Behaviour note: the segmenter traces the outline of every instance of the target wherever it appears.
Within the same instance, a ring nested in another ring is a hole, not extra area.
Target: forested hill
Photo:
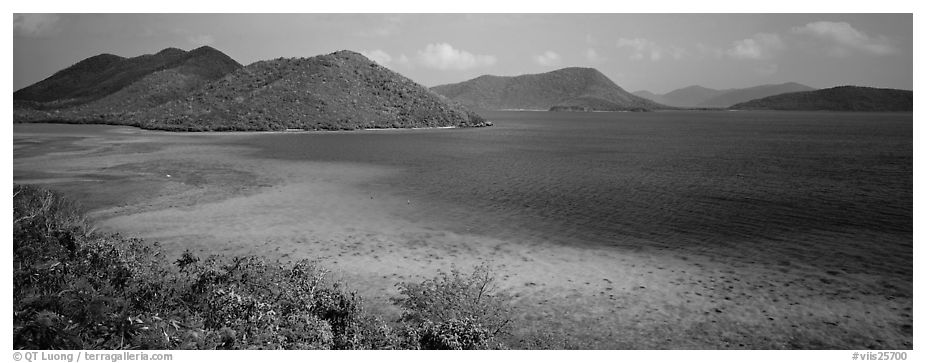
[[[811,91],[788,93],[767,97],[733,105],[730,109],[749,110],[815,110],[838,111],[913,111],[913,92],[906,90],[876,88],[852,86],[841,86],[832,88]]]
[[[572,67],[540,74],[533,74],[508,77],[486,75],[464,82],[433,87],[432,90],[468,107],[489,110],[522,109],[540,110],[557,109],[572,109],[606,111],[637,111],[663,109],[668,107],[632,94],[624,90],[596,69]]]

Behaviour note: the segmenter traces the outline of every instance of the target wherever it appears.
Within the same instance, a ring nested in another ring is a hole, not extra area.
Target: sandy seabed
[[[119,127],[97,127],[81,133],[81,126],[68,126],[62,132],[49,125],[16,125],[14,133],[14,183],[41,184],[61,191],[82,203],[101,230],[160,242],[172,258],[188,249],[200,255],[259,255],[272,259],[316,259],[364,297],[373,309],[394,318],[400,313],[388,300],[397,295],[397,282],[420,281],[455,266],[465,271],[485,261],[495,268],[500,289],[515,297],[517,335],[567,335],[589,347],[628,349],[796,349],[912,349],[912,297],[887,296],[871,289],[880,282],[864,274],[829,275],[792,265],[774,269],[745,260],[717,260],[710,256],[630,251],[603,246],[583,246],[502,239],[443,230],[425,222],[402,217],[418,203],[405,195],[374,193],[361,186],[397,171],[376,165],[262,159],[231,142],[248,134],[178,134]]]

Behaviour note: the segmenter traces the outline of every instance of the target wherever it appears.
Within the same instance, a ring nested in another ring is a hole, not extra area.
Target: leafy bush
[[[49,191],[27,186],[14,186],[14,348],[20,349],[381,349],[399,345],[397,337],[386,324],[364,311],[362,302],[355,292],[348,292],[325,280],[325,272],[309,261],[272,265],[255,257],[227,259],[212,257],[202,261],[188,251],[172,266],[164,263],[158,246],[134,239],[94,234],[74,204]]]
[[[497,287],[490,267],[484,264],[474,268],[471,274],[465,275],[456,268],[451,269],[450,273],[442,272],[436,277],[419,283],[399,283],[399,292],[403,297],[395,299],[395,303],[404,309],[401,321],[417,325],[417,340],[422,349],[475,349],[486,348],[498,336],[509,333],[508,329],[512,318],[508,296],[496,291]]]
[[[14,186],[13,241],[14,258],[13,344],[15,349],[483,349],[503,347],[495,338],[507,332],[511,319],[506,296],[496,293],[491,271],[485,264],[466,276],[455,269],[423,282],[398,285],[404,297],[395,301],[405,310],[397,327],[366,311],[360,295],[326,279],[326,272],[311,261],[273,264],[256,257],[221,258],[217,256],[201,259],[187,250],[173,264],[165,263],[159,245],[115,235],[98,235],[85,220],[76,205],[50,191],[28,186]]]
[[[452,319],[438,323],[427,321],[416,331],[420,349],[453,350],[461,350],[486,349],[490,347],[490,342],[493,335],[488,329],[468,318],[462,319]]]

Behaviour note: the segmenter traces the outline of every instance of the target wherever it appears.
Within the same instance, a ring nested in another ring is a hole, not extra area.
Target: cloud
[[[778,51],[785,47],[784,43],[779,35],[772,33],[757,33],[751,38],[735,41],[732,47],[726,51],[726,54],[736,59],[747,59],[754,60],[771,58]]]
[[[542,66],[554,66],[559,64],[561,60],[560,55],[552,51],[548,50],[542,54],[533,56],[533,60],[537,63]]]
[[[215,43],[215,39],[212,35],[204,34],[196,35],[188,37],[188,42],[193,45],[201,46],[202,45],[209,45]]]
[[[450,44],[444,43],[438,43],[436,44],[428,44],[424,50],[419,50],[417,54],[417,61],[421,64],[427,67],[443,70],[465,70],[480,67],[486,67],[496,64],[496,57],[491,55],[475,55],[463,50],[453,48]]]
[[[838,56],[844,56],[849,54],[852,49],[875,55],[889,55],[897,52],[897,49],[891,44],[890,40],[882,36],[874,38],[852,27],[849,23],[843,22],[837,22],[819,21],[810,23],[804,26],[791,28],[793,33],[800,34],[806,34],[816,38],[833,44],[829,49],[830,54]]]
[[[58,30],[57,25],[61,18],[56,14],[14,14],[14,33],[21,36],[30,37],[40,37],[53,34]]]
[[[384,66],[391,62],[392,58],[388,53],[382,50],[378,49],[372,50],[364,50],[360,51],[361,54],[379,64]]]
[[[593,48],[588,48],[586,51],[585,55],[587,60],[591,63],[602,63],[606,61],[606,58],[605,58],[598,54],[596,50]]]
[[[687,52],[682,48],[674,46],[661,46],[654,42],[647,39],[639,38],[630,39],[626,38],[620,38],[617,42],[617,47],[631,49],[631,54],[630,58],[634,60],[641,60],[648,59],[652,61],[658,61],[664,58],[680,59],[684,57]]]

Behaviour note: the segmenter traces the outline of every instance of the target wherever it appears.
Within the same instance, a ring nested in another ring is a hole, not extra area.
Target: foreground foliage
[[[405,309],[401,321],[414,324],[422,334],[419,340],[424,348],[443,349],[473,349],[488,348],[491,343],[489,339],[505,331],[511,323],[511,315],[506,296],[495,292],[494,278],[488,266],[483,265],[475,268],[471,275],[463,275],[459,270],[453,270],[449,273],[441,272],[438,277],[419,283],[399,283],[399,291],[404,296],[394,301]]]
[[[201,259],[188,251],[171,264],[167,262],[158,245],[135,239],[96,233],[74,204],[50,191],[28,186],[14,186],[13,245],[13,341],[14,349],[482,349],[503,347],[497,339],[506,334],[511,317],[506,297],[494,292],[491,271],[483,265],[468,276],[456,270],[421,283],[400,285],[401,298],[396,301],[404,310],[402,320],[390,323],[365,310],[361,296],[326,278],[326,272],[311,261],[288,263],[268,262],[255,257]]]

